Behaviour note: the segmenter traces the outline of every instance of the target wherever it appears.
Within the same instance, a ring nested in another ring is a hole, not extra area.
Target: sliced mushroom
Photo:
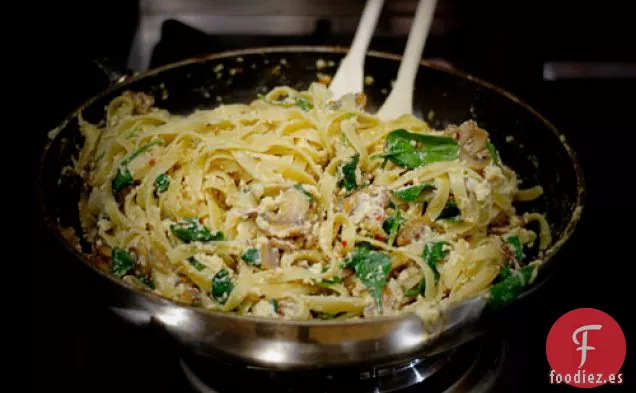
[[[489,225],[488,232],[490,233],[501,234],[505,233],[509,230],[510,220],[508,215],[504,212],[499,212],[491,221]]]
[[[276,313],[273,303],[270,300],[262,299],[255,303],[251,310],[251,313],[256,316],[275,318],[280,318],[280,315]]]
[[[403,297],[402,291],[400,289],[396,279],[391,278],[387,283],[382,293],[382,300],[383,308],[386,312],[386,310],[397,309],[402,301]]]
[[[180,283],[175,294],[175,301],[189,305],[193,305],[197,303],[199,295],[199,290],[192,285],[188,283],[188,284],[184,283]]]
[[[110,266],[110,257],[106,257],[96,254],[91,256],[90,256],[88,260],[92,264],[96,267],[104,271],[108,271]]]
[[[398,233],[397,240],[397,246],[404,246],[420,240],[425,237],[426,233],[430,232],[430,228],[431,222],[427,217],[421,216],[412,219],[406,222],[400,229]]]
[[[463,123],[459,126],[450,126],[443,132],[457,140],[461,146],[460,159],[468,164],[472,168],[476,170],[480,170],[486,167],[491,160],[490,155],[486,147],[490,135],[484,130],[478,127],[477,122],[470,120]]]
[[[280,264],[280,254],[279,249],[275,247],[269,241],[265,241],[260,244],[259,249],[260,260],[261,266],[267,269],[272,269],[278,267]]]
[[[390,202],[390,195],[388,189],[382,186],[371,186],[356,192],[344,200],[342,207],[343,211],[347,214],[354,225],[358,225],[365,231],[375,236],[385,236],[382,225],[386,217],[385,209],[387,208]]]
[[[308,249],[318,248],[318,241],[319,239],[317,235],[319,232],[320,227],[320,223],[316,222],[310,231],[303,237],[302,236],[303,243],[301,248]]]
[[[129,96],[132,100],[134,105],[133,114],[144,114],[149,112],[152,107],[154,103],[154,97],[149,95],[142,92],[135,92],[127,91],[123,94]]]
[[[61,228],[60,229],[60,233],[64,239],[72,245],[75,249],[80,250],[81,250],[81,246],[80,239],[77,235],[74,228],[72,227],[63,227]]]
[[[137,247],[132,247],[131,250],[137,257],[137,263],[136,267],[141,273],[151,277],[152,271],[151,267],[148,261],[148,249],[142,245]]]
[[[504,260],[509,263],[512,262],[516,262],[516,258],[514,253],[508,245],[504,242],[499,242],[499,249],[504,257]]]
[[[412,288],[413,286],[417,285],[422,278],[422,274],[420,269],[413,265],[407,267],[400,272],[397,277],[397,281],[400,287],[405,291]]]
[[[149,260],[152,268],[162,272],[166,274],[170,273],[172,270],[172,262],[168,258],[165,253],[161,252],[159,249],[152,247],[150,250],[150,256]]]
[[[106,258],[110,258],[112,254],[112,250],[110,247],[103,245],[101,245],[97,247],[97,253],[102,256]]]
[[[301,248],[301,246],[294,242],[289,240],[285,240],[274,237],[273,236],[270,240],[270,241],[275,247],[285,251],[292,251],[297,250]]]
[[[306,320],[310,318],[310,312],[309,308],[305,306],[298,300],[294,298],[286,298],[278,301],[279,314],[285,317],[285,319],[298,320]]]
[[[366,218],[376,219],[384,219],[385,210],[388,206],[390,202],[390,197],[388,189],[383,186],[371,186],[354,193],[345,199],[342,206],[343,211],[350,217],[354,224],[358,224]]]
[[[290,187],[281,193],[274,199],[268,197],[262,200],[257,210],[258,214],[256,221],[257,226],[269,235],[284,238],[308,233],[311,229],[313,223],[310,217],[311,204],[306,195],[294,187]]]
[[[367,102],[367,98],[365,94],[363,93],[357,93],[355,96],[355,102],[357,107],[361,109],[364,109],[366,106]]]

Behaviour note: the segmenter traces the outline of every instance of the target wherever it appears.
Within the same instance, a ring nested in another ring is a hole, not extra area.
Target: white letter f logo
[[[582,352],[581,358],[581,362],[578,368],[580,368],[585,364],[586,360],[586,352],[589,350],[595,350],[595,348],[587,345],[588,330],[600,330],[602,326],[600,325],[586,325],[582,326],[575,330],[572,336],[573,342],[578,345],[582,345],[576,349]],[[582,344],[577,339],[577,334],[582,332]]]

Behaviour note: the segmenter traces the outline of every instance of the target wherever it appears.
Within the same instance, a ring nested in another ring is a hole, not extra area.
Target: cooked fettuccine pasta
[[[410,114],[384,123],[365,111],[362,93],[332,100],[326,87],[314,83],[307,92],[281,86],[248,104],[223,105],[181,117],[155,107],[152,98],[142,93],[127,92],[111,101],[102,124],[80,123],[85,141],[75,168],[85,181],[85,191],[80,202],[80,218],[86,239],[93,247],[92,261],[131,284],[172,300],[209,309],[249,315],[296,320],[362,318],[408,312],[423,314],[486,292],[497,303],[515,296],[533,277],[537,262],[526,261],[524,250],[547,248],[551,242],[549,225],[541,214],[518,215],[512,202],[534,200],[543,194],[540,186],[521,191],[514,171],[503,164],[487,133],[472,121],[437,131]],[[527,222],[539,221],[537,233],[526,227]]]

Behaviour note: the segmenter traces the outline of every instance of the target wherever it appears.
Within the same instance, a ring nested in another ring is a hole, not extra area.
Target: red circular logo
[[[626,352],[626,341],[622,330],[617,322],[610,316],[604,312],[591,308],[579,308],[565,314],[556,321],[549,332],[546,344],[547,359],[551,367],[549,378],[551,384],[566,384],[577,387],[588,388],[599,386],[605,384],[623,384],[623,375],[619,371],[623,364]]]

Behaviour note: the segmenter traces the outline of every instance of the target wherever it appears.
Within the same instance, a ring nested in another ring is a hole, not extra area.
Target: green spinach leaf
[[[517,298],[529,282],[533,274],[535,267],[531,265],[529,265],[522,268],[518,271],[512,271],[505,279],[494,285],[489,290],[489,304],[495,308],[499,308],[511,303]]]
[[[505,239],[507,245],[513,253],[514,256],[517,262],[521,262],[525,257],[525,255],[523,251],[523,247],[521,243],[520,238],[517,236],[510,236]]]
[[[486,142],[486,147],[493,161],[497,166],[501,166],[502,163],[498,152],[494,145],[490,142]]]
[[[186,260],[198,271],[202,271],[206,266],[200,262],[195,258],[193,256],[191,257],[190,257]]]
[[[506,279],[507,278],[512,274],[512,271],[510,267],[509,266],[505,266],[503,267],[502,267],[498,275],[496,280],[499,282]]]
[[[415,297],[419,295],[419,294],[423,294],[425,293],[426,285],[425,279],[421,279],[418,284],[404,293],[404,296],[409,297]]]
[[[151,276],[149,275],[143,274],[139,274],[137,277],[142,283],[152,289],[155,289],[154,281],[153,281]]]
[[[313,105],[306,99],[303,97],[296,97],[295,100],[295,105],[301,109],[302,110],[306,112],[312,109],[313,109]]]
[[[335,276],[330,279],[323,279],[319,282],[317,283],[319,286],[327,288],[334,284],[341,283],[342,281],[341,277]]]
[[[347,191],[351,191],[357,188],[356,176],[355,172],[359,161],[359,154],[356,153],[352,158],[351,161],[343,165],[341,169],[342,173],[341,187],[345,188]]]
[[[134,151],[123,160],[120,164],[121,165],[128,165],[135,158],[139,155],[145,152],[154,146],[163,144],[163,140],[155,140],[140,147]]]
[[[224,240],[223,232],[217,232],[213,235],[207,227],[199,223],[198,219],[194,218],[185,218],[174,224],[170,225],[171,232],[177,237],[187,243],[194,241],[217,241]]]
[[[453,199],[449,199],[446,205],[440,213],[437,219],[451,220],[455,222],[459,221],[461,214],[461,212],[458,207],[456,203]]]
[[[136,265],[136,258],[133,254],[128,252],[122,248],[118,247],[113,247],[111,255],[111,260],[110,271],[118,277],[122,277],[131,271]]]
[[[440,275],[437,269],[436,265],[447,257],[450,251],[444,248],[450,244],[444,241],[439,242],[427,243],[424,248],[422,253],[422,257],[427,264],[432,270],[436,281],[439,280]]]
[[[396,208],[397,212],[395,216],[389,217],[383,222],[383,229],[387,234],[388,236],[387,245],[392,246],[397,236],[399,229],[401,225],[404,221],[401,215],[401,211]]]
[[[133,178],[131,173],[127,165],[135,158],[149,149],[150,147],[163,144],[163,140],[156,140],[140,147],[131,153],[126,157],[122,160],[118,166],[116,174],[111,183],[112,190],[115,195],[119,193],[122,189],[128,186],[133,184]]]
[[[364,241],[356,244],[356,248],[359,250],[365,251],[369,251],[373,250],[373,246],[368,242]]]
[[[374,300],[379,311],[382,312],[382,293],[387,281],[389,275],[391,264],[391,260],[389,256],[379,251],[372,251],[359,248],[352,252],[345,262],[345,266],[353,269],[357,277],[365,286]]]
[[[127,166],[119,166],[117,170],[116,174],[111,183],[111,186],[113,194],[116,195],[123,189],[128,186],[132,185],[134,180],[130,171]]]
[[[452,161],[459,158],[460,146],[453,138],[422,134],[412,133],[404,129],[397,129],[390,132],[386,139],[384,152],[373,157],[376,158],[385,158],[400,166],[412,169],[441,161]]]
[[[171,179],[170,178],[167,174],[163,173],[156,177],[155,181],[154,182],[155,192],[158,194],[165,192],[168,188],[170,184]]]
[[[278,301],[275,299],[271,299],[270,302],[272,304],[273,310],[275,313],[280,315],[280,311]]]
[[[403,201],[408,202],[417,202],[421,201],[420,195],[425,191],[435,189],[435,186],[431,183],[426,183],[424,184],[416,185],[401,189],[401,190],[392,192],[395,197]]]
[[[229,272],[224,268],[216,273],[212,280],[212,289],[211,293],[213,298],[219,303],[224,304],[227,300],[230,294],[234,287],[234,285],[231,280]]]
[[[243,253],[240,258],[248,264],[255,266],[259,266],[261,265],[260,260],[260,254],[257,248],[250,248],[246,250]]]

